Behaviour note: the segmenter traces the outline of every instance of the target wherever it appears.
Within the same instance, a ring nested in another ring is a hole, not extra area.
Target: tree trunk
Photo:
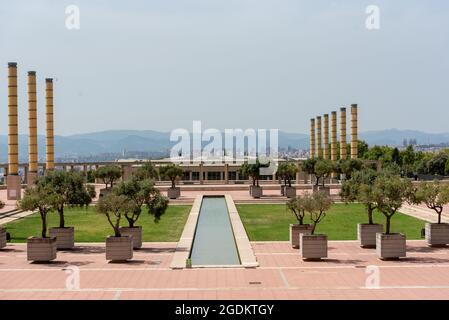
[[[368,204],[367,211],[369,223],[370,225],[374,224],[373,217],[373,209],[370,204],[369,206]]]
[[[437,207],[433,209],[436,211],[436,212],[438,216],[438,224],[441,224],[441,216],[443,209],[443,208],[442,208]]]
[[[390,234],[391,218],[390,214],[389,216],[388,214],[386,217],[386,234]]]
[[[47,225],[46,216],[46,212],[41,212],[42,228],[42,238],[46,238],[47,232]]]
[[[316,223],[313,223],[311,233],[311,235],[315,235],[314,234],[316,227]]]
[[[64,228],[65,226],[64,209],[64,208],[62,205],[59,209],[58,207],[59,219],[59,226],[60,228]]]
[[[172,188],[175,188],[176,187],[175,180],[174,178],[172,181]]]

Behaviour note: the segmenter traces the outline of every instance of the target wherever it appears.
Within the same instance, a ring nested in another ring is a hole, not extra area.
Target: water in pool
[[[190,256],[192,265],[239,265],[240,261],[229,216],[227,205],[224,197],[204,197],[202,201],[200,212],[198,220],[193,244]]]

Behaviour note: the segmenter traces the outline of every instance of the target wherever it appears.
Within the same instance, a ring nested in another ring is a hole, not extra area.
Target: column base
[[[27,181],[27,186],[30,186],[34,184],[38,177],[38,173],[36,172],[28,172]]]
[[[21,179],[19,175],[8,175],[6,179],[7,183],[7,200],[20,200],[21,198]]]

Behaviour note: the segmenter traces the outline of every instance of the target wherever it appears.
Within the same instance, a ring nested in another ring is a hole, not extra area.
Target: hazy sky
[[[38,1],[0,0],[0,134],[7,133],[7,61],[17,61],[19,69],[19,83],[20,133],[27,133],[26,74],[28,70],[37,70],[39,90],[39,132],[44,133],[44,77],[55,77],[55,100],[56,134],[68,134],[113,129],[148,129],[168,131],[176,127],[191,128],[193,120],[202,120],[205,127],[230,128],[278,128],[286,131],[307,133],[310,117],[353,103],[359,103],[359,126],[361,131],[391,128],[424,130],[430,132],[448,131],[449,107],[449,2],[445,0],[345,1],[254,0],[62,1]],[[72,4],[80,7],[80,30],[67,30],[65,7]],[[368,30],[365,26],[367,5],[377,5],[380,9],[380,30]]]

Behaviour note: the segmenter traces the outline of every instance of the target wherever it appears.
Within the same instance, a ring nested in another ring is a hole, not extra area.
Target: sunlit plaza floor
[[[7,248],[0,251],[0,299],[449,299],[449,248],[428,248],[422,240],[407,241],[407,257],[397,261],[382,261],[377,258],[374,249],[362,249],[353,241],[329,241],[329,258],[322,261],[306,262],[301,259],[298,250],[292,249],[288,242],[255,242],[251,243],[261,267],[253,269],[235,268],[220,268],[172,270],[168,267],[177,243],[145,243],[142,249],[135,251],[133,260],[127,263],[110,263],[105,261],[104,244],[80,244],[72,251],[59,251],[57,259],[51,263],[31,263],[26,260],[26,244],[8,244]],[[79,272],[79,283],[75,276]]]

